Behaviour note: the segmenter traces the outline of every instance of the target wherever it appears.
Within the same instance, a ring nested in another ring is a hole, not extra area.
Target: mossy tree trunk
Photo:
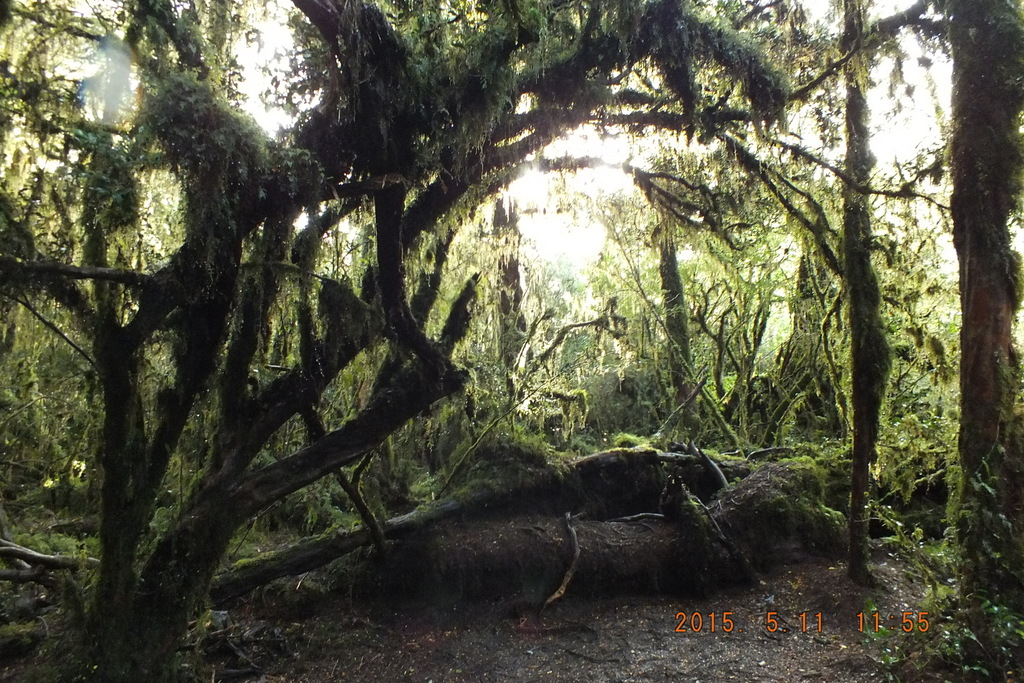
[[[174,378],[160,391],[148,423],[139,374],[138,349],[144,336],[131,337],[135,328],[104,319],[98,327],[94,348],[104,387],[105,426],[100,457],[104,470],[101,528],[101,567],[90,605],[81,665],[93,679],[107,681],[158,681],[173,676],[171,663],[187,623],[206,598],[212,576],[238,526],[272,503],[362,457],[400,426],[460,387],[464,378],[447,363],[447,354],[467,328],[469,297],[454,305],[437,347],[421,333],[416,343],[430,346],[430,356],[384,363],[367,404],[357,415],[304,448],[259,468],[252,463],[269,438],[292,416],[313,406],[330,381],[381,333],[381,314],[341,283],[322,279],[317,296],[302,297],[303,346],[297,366],[263,388],[250,388],[247,371],[257,351],[249,321],[262,321],[275,298],[274,267],[239,282],[242,236],[251,232],[213,219],[219,208],[209,197],[199,195],[209,212],[199,212],[195,241],[211,247],[201,259],[186,242],[180,269],[170,266],[174,292],[182,292],[182,318],[168,328],[178,336]],[[201,390],[218,381],[217,432],[203,474],[170,528],[147,542],[155,501],[172,453]],[[237,207],[227,214],[241,219],[262,216],[265,257],[281,257],[290,232],[274,228],[295,223],[290,212],[283,221],[264,205],[254,204],[253,215]],[[403,345],[410,318],[403,287],[392,285],[393,305],[407,308],[390,333]],[[393,228],[394,212],[390,206],[375,218],[381,233]],[[156,313],[146,305],[135,320],[157,319]],[[270,205],[288,205],[287,197],[271,193]],[[218,235],[236,235],[235,245],[216,239]],[[384,258],[377,280],[384,282],[384,268],[392,265]],[[228,202],[245,199],[224,192]],[[217,373],[217,358],[223,358],[223,369]]]
[[[95,287],[94,356],[103,386],[104,428],[99,457],[104,472],[100,537],[102,552],[98,580],[89,605],[78,672],[104,682],[174,679],[174,655],[190,620],[206,598],[211,578],[238,526],[272,503],[356,460],[434,402],[456,391],[464,380],[446,358],[468,327],[470,297],[458,297],[437,344],[427,339],[411,313],[404,285],[402,227],[423,225],[406,219],[406,192],[389,188],[378,192],[375,217],[379,253],[374,278],[381,304],[366,303],[345,283],[325,278],[301,278],[299,307],[300,350],[294,366],[264,386],[250,381],[253,366],[259,364],[259,338],[279,293],[279,264],[289,259],[300,273],[312,271],[316,244],[322,239],[321,221],[312,221],[306,232],[292,233],[306,197],[289,189],[293,178],[279,175],[254,138],[203,84],[183,81],[156,94],[144,115],[169,137],[163,144],[174,151],[194,115],[221,118],[216,140],[224,141],[223,163],[211,168],[203,154],[178,159],[188,207],[183,245],[167,266],[145,279],[136,315],[124,324],[115,313],[119,299],[104,282]],[[381,366],[369,400],[358,414],[303,448],[260,468],[252,464],[264,445],[294,414],[314,410],[321,394],[343,368],[381,335],[386,318],[396,354]],[[218,432],[212,437],[201,476],[168,528],[154,534],[149,530],[157,498],[179,439],[204,390],[217,393],[212,409]],[[156,391],[144,389],[142,360],[157,328],[173,339],[172,371]],[[276,164],[296,163],[302,156],[274,150]],[[182,109],[161,98],[183,99],[189,105]],[[106,247],[95,237],[94,253],[102,254]],[[244,257],[260,267],[242,269]]]
[[[692,356],[689,323],[689,311],[678,264],[676,239],[671,235],[671,226],[664,226],[663,230],[664,234],[658,244],[659,260],[659,271],[662,291],[664,296],[665,318],[664,324],[668,342],[669,371],[676,405],[681,404],[694,389],[694,379],[692,375]],[[692,426],[693,420],[687,417],[695,413],[689,408],[684,418],[684,425]]]
[[[502,252],[499,256],[498,269],[500,285],[499,296],[499,336],[500,358],[505,372],[509,405],[514,405],[519,399],[517,381],[517,366],[523,346],[527,339],[527,323],[523,310],[524,297],[523,278],[520,256],[520,249],[522,238],[519,228],[519,216],[517,208],[513,203],[498,200],[493,215],[494,229],[500,241]]]
[[[146,555],[137,576],[132,569],[138,549],[120,546],[103,555],[104,562],[91,613],[86,668],[99,680],[114,682],[143,680],[158,681],[172,675],[167,668],[188,621],[206,599],[212,578],[237,528],[269,504],[354,461],[384,441],[395,429],[458,386],[457,378],[431,378],[419,370],[410,368],[396,374],[395,379],[356,417],[303,450],[240,478],[231,474],[243,452],[238,450],[224,459],[224,466],[206,476],[186,509]]]
[[[985,600],[1008,606],[1024,614],[1024,450],[1021,445],[1021,422],[1015,407],[1019,392],[1020,373],[1011,330],[1019,304],[1020,279],[1019,258],[1012,250],[1008,219],[1019,206],[1021,173],[1024,166],[1020,128],[1024,97],[1024,19],[1019,3],[1002,0],[950,0],[950,39],[953,51],[953,125],[952,144],[954,244],[958,253],[962,315],[961,346],[961,420],[959,442],[962,475],[955,529],[965,557],[958,576],[967,619],[978,618]]]
[[[870,489],[870,466],[875,461],[880,412],[890,365],[890,352],[880,310],[881,298],[878,280],[871,261],[872,233],[871,211],[868,199],[861,189],[868,184],[874,161],[869,148],[869,113],[866,97],[869,84],[869,59],[864,52],[850,60],[845,70],[846,86],[846,172],[855,186],[847,185],[844,189],[843,245],[845,282],[847,291],[851,341],[853,435],[849,538],[848,573],[852,580],[866,585],[871,580],[868,564],[868,519],[867,506]],[[866,0],[844,0],[844,21],[843,52],[857,51],[865,36]]]

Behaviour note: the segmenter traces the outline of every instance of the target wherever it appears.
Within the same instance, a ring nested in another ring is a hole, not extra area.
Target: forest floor
[[[540,613],[518,610],[508,603],[479,601],[447,606],[354,601],[347,595],[324,590],[325,577],[278,582],[213,618],[228,621],[209,625],[200,650],[205,653],[206,671],[197,680],[266,683],[323,683],[339,681],[565,681],[679,683],[800,683],[804,682],[861,683],[899,680],[883,665],[884,655],[904,639],[899,630],[901,613],[921,614],[925,590],[912,576],[909,565],[879,544],[874,551],[874,572],[879,584],[869,590],[850,583],[840,563],[814,557],[778,568],[752,585],[735,587],[698,600],[660,596],[580,598],[569,593]],[[46,679],[47,646],[30,656],[0,661],[0,683]],[[880,611],[882,632],[874,634],[872,611]],[[914,683],[943,679],[914,674]],[[859,628],[859,612],[865,612],[865,633]],[[935,628],[942,615],[926,616]],[[778,621],[773,631],[768,630],[770,616]]]
[[[266,594],[232,611],[231,635],[219,650],[219,680],[240,680],[246,667],[259,671],[247,680],[298,683],[337,681],[624,681],[716,683],[736,680],[754,683],[820,681],[859,683],[892,680],[882,663],[884,652],[896,645],[902,612],[920,613],[924,591],[896,556],[880,546],[875,549],[875,572],[879,585],[871,590],[856,586],[847,579],[841,564],[817,558],[779,568],[755,585],[734,588],[700,600],[650,596],[585,599],[567,595],[541,614],[517,612],[506,603],[478,602],[439,609],[436,605],[396,606],[354,603],[344,596],[306,591]],[[873,632],[873,610],[881,612],[881,634],[860,632],[858,612],[866,612],[865,629]],[[767,628],[771,613],[779,619],[773,633]],[[692,620],[694,613],[702,615],[702,626]],[[928,615],[933,626],[941,615]],[[733,632],[723,632],[729,618]]]

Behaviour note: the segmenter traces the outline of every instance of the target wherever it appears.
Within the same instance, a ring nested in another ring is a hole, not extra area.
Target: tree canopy
[[[799,2],[570,0],[201,2],[133,1],[4,3],[0,68],[0,306],[5,416],[0,421],[8,508],[40,505],[97,521],[76,552],[99,558],[78,592],[83,608],[70,670],[106,681],[172,678],[177,647],[244,531],[259,524],[306,532],[362,523],[383,548],[382,517],[455,490],[489,444],[541,437],[550,449],[581,454],[639,435],[657,443],[693,438],[745,456],[766,448],[804,451],[847,475],[846,445],[853,444],[853,481],[834,502],[851,516],[851,572],[869,580],[865,549],[870,499],[909,497],[926,482],[993,467],[1006,475],[992,502],[964,495],[963,519],[1001,513],[1008,526],[1000,553],[1020,553],[1019,452],[991,461],[990,405],[1010,424],[1016,386],[969,399],[982,412],[960,427],[964,462],[949,444],[974,375],[958,374],[958,354],[988,347],[961,335],[950,232],[960,252],[960,292],[976,292],[966,265],[974,234],[999,258],[984,268],[1011,291],[1017,276],[1006,225],[1019,210],[1019,186],[1000,187],[998,216],[964,200],[1018,174],[1020,85],[1007,78],[988,113],[969,106],[990,96],[967,88],[977,70],[1013,70],[1016,51],[984,52],[966,35],[994,15],[1019,39],[1020,6],[966,10],[957,3],[917,2],[883,18],[865,1],[845,0],[831,17]],[[933,87],[923,145],[875,161],[871,109],[887,87],[893,120]],[[546,260],[524,234],[545,215],[549,223],[597,224],[606,240],[592,263]],[[964,565],[975,598],[994,585],[1009,591],[1021,573],[1006,566],[975,572],[980,553],[963,531]],[[532,202],[509,187],[531,173],[563,179],[551,203]],[[1011,366],[1015,294],[1004,301],[996,345]],[[615,173],[632,191],[581,191],[586,174]],[[624,139],[626,156],[611,162],[588,140]],[[999,139],[987,142],[971,117],[1000,118]],[[248,112],[270,107],[284,126],[269,133]],[[1006,173],[974,174],[983,157],[1007,163]],[[952,44],[954,109],[943,100]],[[952,131],[952,176],[946,173],[946,131]],[[978,234],[968,225],[983,213],[991,223]],[[10,570],[38,578],[30,563]]]

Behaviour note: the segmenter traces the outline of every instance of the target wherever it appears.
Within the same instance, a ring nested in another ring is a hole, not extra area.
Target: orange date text
[[[675,617],[677,624],[674,632],[681,633],[720,632],[731,633],[735,628],[732,611],[710,612],[685,612],[679,611]]]

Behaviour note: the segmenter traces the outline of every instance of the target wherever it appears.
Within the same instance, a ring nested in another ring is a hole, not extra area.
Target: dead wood
[[[11,541],[0,539],[0,557],[16,559],[33,566],[43,567],[49,569],[78,569],[84,566],[98,566],[98,560],[91,558],[84,559],[61,555],[48,555],[20,545]]]
[[[558,589],[544,601],[541,611],[563,596],[572,580],[579,564],[579,559],[581,551],[576,530],[573,524],[572,515],[566,512],[565,518],[566,526],[572,549],[572,560]]]
[[[750,579],[750,566],[762,569],[805,553],[835,549],[841,538],[836,514],[821,506],[815,475],[806,465],[770,464],[728,488],[706,510],[696,501],[685,501],[678,512],[655,519],[665,479],[664,466],[706,472],[696,456],[657,452],[652,449],[619,449],[578,459],[561,470],[552,468],[512,487],[478,487],[456,499],[435,502],[384,522],[381,528],[391,550],[381,560],[356,563],[352,579],[358,592],[451,599],[513,593],[538,608],[556,591],[593,593],[637,592],[704,593],[720,585]],[[218,606],[276,578],[304,573],[372,543],[368,530],[361,529],[323,534],[257,559],[240,562],[215,580],[211,595]],[[575,561],[558,522],[570,512],[580,555]],[[559,587],[569,577],[573,585]],[[570,576],[565,567],[577,567]]]
[[[422,600],[435,605],[451,605],[463,600],[503,599],[533,610],[542,609],[547,597],[559,591],[566,565],[573,563],[561,521],[556,517],[531,515],[502,519],[453,519],[416,533],[397,545],[384,565],[355,564],[348,578],[354,595],[395,600]],[[722,584],[742,581],[724,549],[705,534],[684,532],[678,525],[664,520],[630,523],[576,520],[574,524],[580,553],[571,582],[564,593],[587,596],[642,593],[705,594]],[[699,517],[694,516],[696,530],[703,526]]]
[[[85,567],[96,567],[100,563],[96,559],[87,557],[83,558],[70,556],[45,554],[11,541],[8,530],[1,530],[0,535],[0,558],[10,565],[10,569],[0,569],[0,581],[8,581],[14,583],[37,583],[50,585],[52,581],[51,570],[67,570],[76,571]]]

